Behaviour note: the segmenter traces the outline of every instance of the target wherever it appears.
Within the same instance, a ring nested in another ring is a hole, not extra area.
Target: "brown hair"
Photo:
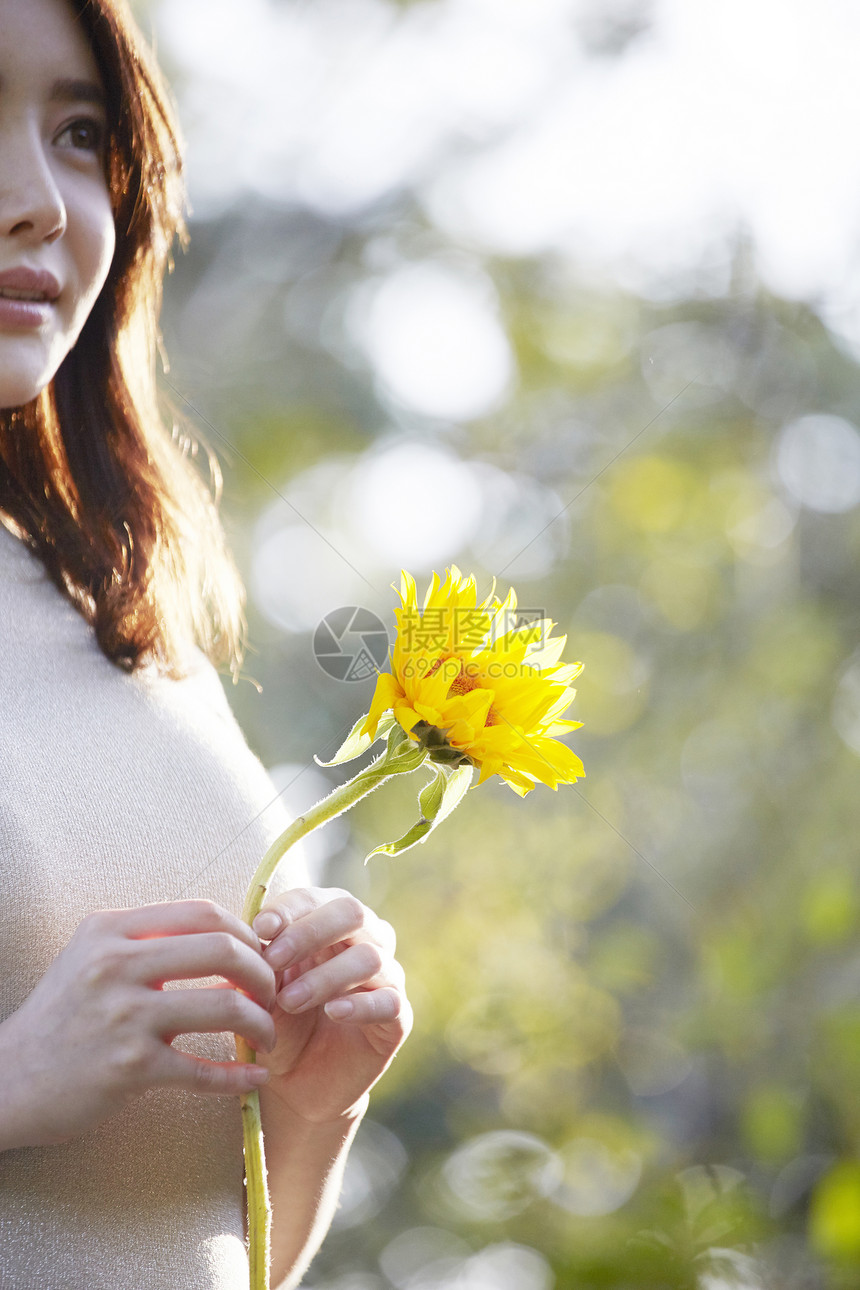
[[[72,0],[72,7],[96,56],[107,94],[108,132],[105,163],[116,229],[116,249],[110,273],[77,342],[46,389],[23,408],[0,411],[0,511],[43,562],[52,580],[91,624],[103,653],[128,672],[151,662],[174,679],[186,674],[179,661],[184,647],[195,641],[215,665],[228,665],[236,683],[245,647],[244,586],[227,547],[218,509],[223,483],[216,456],[199,434],[167,430],[158,407],[156,384],[157,325],[164,277],[175,238],[185,239],[183,178],[178,133],[167,93],[123,0]],[[210,474],[206,484],[194,463],[199,440],[204,446]]]

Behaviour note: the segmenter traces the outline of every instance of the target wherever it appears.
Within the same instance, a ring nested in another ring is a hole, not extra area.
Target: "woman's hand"
[[[275,995],[275,974],[261,956],[259,938],[239,919],[211,901],[189,900],[93,914],[85,918],[20,1009],[0,1025],[0,1060],[4,1073],[0,1097],[0,1148],[57,1143],[84,1133],[152,1087],[175,1087],[205,1094],[232,1095],[247,1092],[265,1078],[257,1066],[206,1061],[170,1047],[172,1039],[183,1033],[231,1031],[242,1035],[254,1049],[270,1050],[275,1041],[275,1029],[270,1011]],[[230,983],[221,987],[161,990],[165,981],[220,976]]]
[[[354,1114],[368,1091],[386,1069],[411,1029],[412,1012],[405,994],[403,970],[394,958],[395,936],[393,929],[353,896],[340,889],[300,888],[288,892],[263,907],[253,924],[263,940],[269,941],[263,958],[276,971],[278,988],[274,1013],[277,1041],[273,1051],[257,1059],[271,1071],[265,1097],[277,1097],[287,1110],[307,1121],[320,1124]]]

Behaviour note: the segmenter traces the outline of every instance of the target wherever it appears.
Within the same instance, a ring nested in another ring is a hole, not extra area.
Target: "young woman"
[[[372,1086],[407,1035],[411,1018],[390,927],[346,892],[287,886],[248,929],[238,916],[247,882],[264,850],[284,825],[271,782],[239,732],[212,664],[240,665],[242,588],[226,551],[214,501],[189,460],[186,444],[165,432],[156,412],[154,349],[161,277],[181,220],[180,166],[170,111],[122,0],[0,0],[0,1004],[0,1282],[5,1290],[235,1288],[247,1285],[239,1094],[259,1083],[274,1216],[273,1285],[295,1286],[330,1222],[344,1159]],[[234,1030],[259,1052],[257,1067],[232,1061]]]

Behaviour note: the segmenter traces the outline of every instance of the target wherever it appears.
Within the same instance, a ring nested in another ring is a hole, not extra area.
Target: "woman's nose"
[[[41,139],[33,138],[29,131],[2,131],[0,135],[0,236],[10,236],[35,243],[52,242],[62,235],[66,226],[66,207]]]

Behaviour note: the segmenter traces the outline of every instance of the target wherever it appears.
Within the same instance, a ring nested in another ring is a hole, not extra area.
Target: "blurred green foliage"
[[[522,603],[545,608],[569,635],[568,657],[586,662],[573,714],[586,724],[572,741],[588,769],[584,784],[519,799],[491,782],[424,846],[397,860],[363,855],[412,819],[414,786],[394,783],[357,808],[325,880],[350,886],[395,924],[416,1010],[416,1032],[373,1098],[372,1124],[359,1140],[341,1216],[308,1279],[318,1290],[628,1288],[852,1287],[860,1284],[860,884],[856,853],[860,708],[855,709],[860,519],[856,505],[829,512],[792,494],[778,457],[785,425],[810,414],[860,421],[858,366],[808,306],[771,297],[758,282],[741,238],[729,288],[715,297],[691,282],[660,299],[643,299],[552,258],[482,260],[497,289],[519,376],[509,400],[491,416],[451,426],[391,407],[368,362],[332,338],[349,289],[362,284],[382,240],[391,264],[446,255],[452,249],[406,193],[350,222],[252,203],[198,226],[169,286],[165,322],[171,399],[210,440],[225,466],[224,516],[250,583],[257,517],[315,464],[336,461],[347,472],[386,435],[443,446],[446,452],[548,490],[556,500],[548,555],[521,575],[509,543],[474,541],[455,556],[462,567],[516,586]],[[368,706],[371,684],[336,684],[313,661],[310,632],[279,628],[252,598],[249,674],[263,685],[227,691],[251,743],[267,764],[309,765]],[[340,540],[314,508],[303,516],[335,548]],[[370,575],[382,587],[400,574],[397,562]],[[413,480],[415,509],[439,503]],[[524,525],[521,548],[539,535]]]

